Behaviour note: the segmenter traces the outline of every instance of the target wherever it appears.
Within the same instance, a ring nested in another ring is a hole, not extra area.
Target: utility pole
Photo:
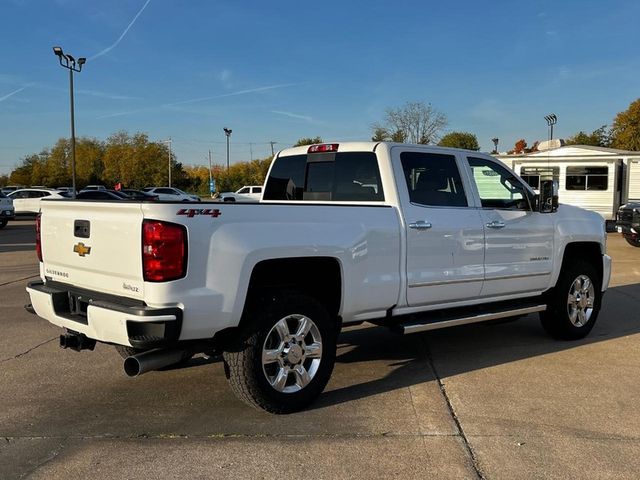
[[[250,158],[252,162],[253,159],[253,155],[252,144],[251,142],[249,143],[250,149]]]
[[[270,141],[271,151],[272,156],[274,156],[274,144],[278,143],[274,141]]]

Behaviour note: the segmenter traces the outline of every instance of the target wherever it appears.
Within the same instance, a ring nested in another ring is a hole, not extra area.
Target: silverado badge
[[[89,255],[91,251],[91,247],[89,246],[85,246],[84,242],[79,242],[78,244],[74,245],[73,250],[74,252],[79,254],[80,257],[84,257],[85,255]]]

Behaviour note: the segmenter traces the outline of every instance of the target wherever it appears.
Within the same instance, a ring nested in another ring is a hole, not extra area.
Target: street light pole
[[[54,54],[58,57],[61,66],[69,70],[70,94],[70,112],[71,134],[72,179],[72,195],[75,199],[76,191],[76,168],[75,145],[75,126],[74,103],[74,93],[73,72],[79,72],[82,70],[82,66],[86,63],[86,59],[83,56],[76,61],[74,57],[69,54],[64,54],[64,53],[61,47],[53,47]]]
[[[168,186],[171,187],[171,169],[172,149],[172,140],[170,136],[168,139],[169,140],[165,140],[160,143],[168,143],[169,149],[169,154],[168,173]]]
[[[557,122],[557,117],[554,113],[551,114],[544,117],[547,122],[548,126],[550,127],[549,140],[553,140],[553,127]]]
[[[229,147],[230,137],[232,133],[232,130],[225,127],[224,126],[223,130],[226,136],[227,156],[227,171],[229,171],[229,165],[230,167],[229,158]]]

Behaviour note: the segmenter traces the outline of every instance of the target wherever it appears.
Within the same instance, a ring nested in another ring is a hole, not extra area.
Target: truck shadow
[[[640,308],[640,284],[633,284],[609,289],[603,299],[603,306],[594,329],[586,338],[578,341],[560,341],[552,339],[543,331],[537,315],[529,315],[518,320],[499,324],[478,324],[404,336],[397,335],[384,328],[358,328],[343,332],[339,339],[338,355],[332,381],[326,391],[311,408],[321,408],[355,400],[426,382],[433,381],[476,370],[487,368],[538,356],[550,354],[640,333],[640,317],[636,313]],[[380,368],[392,370],[383,377],[378,376]],[[361,364],[361,368],[354,370],[354,364]]]

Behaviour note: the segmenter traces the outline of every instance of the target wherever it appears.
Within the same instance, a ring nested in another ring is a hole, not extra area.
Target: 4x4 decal
[[[191,218],[198,215],[210,216],[214,218],[220,217],[221,213],[219,209],[210,209],[179,209],[176,215],[182,215]]]

